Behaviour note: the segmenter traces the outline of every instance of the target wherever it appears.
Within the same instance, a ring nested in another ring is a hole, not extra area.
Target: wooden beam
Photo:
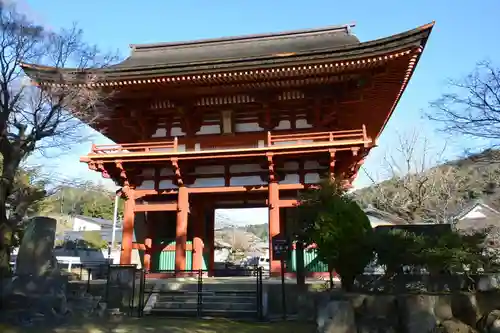
[[[189,193],[223,193],[246,192],[259,192],[268,191],[268,185],[258,185],[256,186],[241,186],[219,187],[214,187],[192,188],[188,188]],[[277,184],[279,190],[302,190],[308,188],[312,186],[301,184]]]
[[[279,202],[279,207],[282,208],[286,208],[297,207],[299,204],[299,200],[293,199],[280,199]]]
[[[179,192],[178,191],[177,189],[165,189],[161,190],[151,189],[145,190],[147,189],[137,189],[134,191],[135,199],[139,199],[145,196],[152,195],[175,195]]]
[[[135,207],[135,212],[147,212],[168,211],[177,211],[177,203],[151,203],[147,204],[136,204]]]

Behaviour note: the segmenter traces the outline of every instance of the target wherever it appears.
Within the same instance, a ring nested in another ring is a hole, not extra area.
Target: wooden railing
[[[322,143],[349,142],[353,144],[369,144],[370,140],[367,136],[365,125],[359,130],[350,130],[323,132],[314,132],[290,134],[273,134],[268,131],[266,145],[269,147],[274,146],[278,146],[282,147]],[[92,145],[91,154],[112,154],[135,153],[164,152],[179,152],[179,145],[177,137],[170,141],[123,144],[103,145]],[[248,147],[227,146],[223,149],[253,149]],[[216,148],[205,148],[200,151],[223,150]],[[258,150],[258,144],[253,147]]]
[[[366,128],[364,124],[361,130],[345,130],[341,131],[319,132],[308,133],[288,134],[273,134],[268,131],[267,140],[267,146],[271,146],[282,143],[299,144],[303,144],[319,142],[351,141],[360,141],[367,142],[369,141],[366,133]]]
[[[146,152],[156,151],[160,152],[163,150],[174,151],[174,152],[178,150],[178,140],[176,136],[173,140],[169,141],[155,142],[135,143],[119,144],[101,145],[97,145],[93,144],[91,152],[95,154],[118,154],[123,153]]]

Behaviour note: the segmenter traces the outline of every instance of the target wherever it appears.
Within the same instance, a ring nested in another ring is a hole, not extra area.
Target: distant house
[[[229,244],[225,242],[215,239],[214,242],[214,262],[219,263],[223,263],[228,261],[232,250],[232,246]]]
[[[375,208],[370,206],[363,210],[368,218],[373,229],[374,228],[381,226],[406,225],[409,223],[401,218],[395,215]]]
[[[94,218],[80,215],[76,215],[73,219],[73,224],[72,231],[92,231],[106,229],[112,229],[113,222],[109,220],[98,218]]]
[[[479,200],[472,203],[463,209],[455,218],[454,226],[458,230],[469,230],[473,229],[477,230],[482,229],[489,227],[500,227],[500,212],[496,209],[491,204],[487,203],[483,200]]]

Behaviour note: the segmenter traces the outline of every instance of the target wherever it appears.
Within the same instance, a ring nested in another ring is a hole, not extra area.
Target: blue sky
[[[392,35],[434,21],[436,25],[414,76],[379,142],[379,147],[373,150],[364,166],[368,173],[376,177],[382,173],[383,158],[390,150],[396,139],[396,133],[405,133],[416,130],[431,141],[439,149],[445,139],[436,133],[434,125],[423,118],[423,112],[428,109],[428,102],[438,97],[445,89],[446,78],[463,76],[472,69],[477,61],[488,59],[500,62],[500,46],[497,35],[500,31],[500,0],[468,1],[464,0],[416,1],[388,0],[371,1],[295,0],[224,0],[185,0],[181,1],[159,0],[104,0],[69,1],[65,0],[19,0],[21,6],[27,13],[41,23],[54,29],[71,25],[75,20],[85,31],[86,39],[104,49],[118,49],[125,56],[129,53],[128,44],[168,41],[178,41],[236,35],[271,32],[349,23],[357,23],[353,32],[363,41]],[[37,163],[43,163],[48,169],[61,165],[67,166],[60,172],[61,176],[97,179],[86,167],[78,162],[78,157],[87,153],[91,144],[76,146],[66,155],[58,159],[45,160],[37,159]],[[454,137],[449,146],[448,157],[452,157],[465,146],[465,139]],[[361,172],[355,184],[359,187],[371,184],[369,178]],[[252,213],[257,220],[265,219],[265,210]],[[246,215],[234,212],[234,217]],[[96,138],[97,143],[103,142],[103,138]]]

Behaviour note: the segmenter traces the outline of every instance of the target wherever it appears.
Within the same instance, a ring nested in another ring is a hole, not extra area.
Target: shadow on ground
[[[231,332],[244,333],[270,332],[275,333],[307,333],[316,331],[314,325],[294,322],[258,323],[242,322],[220,319],[194,320],[186,320],[148,317],[139,319],[127,318],[120,320],[97,320],[93,318],[88,321],[82,321],[51,328],[43,328],[39,326],[30,328],[14,328],[0,327],[0,332],[5,333],[115,333],[223,333]]]

